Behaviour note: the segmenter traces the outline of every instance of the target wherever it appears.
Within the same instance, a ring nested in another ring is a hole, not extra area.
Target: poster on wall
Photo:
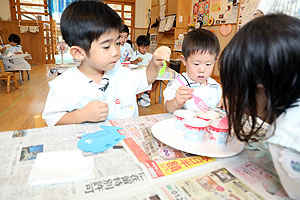
[[[150,49],[149,47],[150,53],[153,53],[157,47],[157,34],[156,33],[154,34],[150,34]]]
[[[239,8],[239,0],[193,0],[193,3],[191,19],[191,23],[195,24],[199,20],[203,21],[203,25],[221,24],[236,23],[237,23],[238,12]]]
[[[238,30],[244,25],[248,22],[252,20],[254,18],[254,14],[256,10],[258,2],[258,0],[241,0],[240,3],[240,11],[238,19]]]

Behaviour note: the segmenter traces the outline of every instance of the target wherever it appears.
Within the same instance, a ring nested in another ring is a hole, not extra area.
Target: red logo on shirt
[[[116,99],[115,102],[116,104],[120,104],[120,102],[121,104],[120,99]]]

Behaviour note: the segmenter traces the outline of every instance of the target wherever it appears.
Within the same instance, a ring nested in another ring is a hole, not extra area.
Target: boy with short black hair
[[[150,42],[149,38],[145,35],[140,35],[139,37],[138,35],[136,42],[137,46],[137,50],[133,52],[133,55],[131,59],[130,60],[132,64],[135,64],[142,67],[147,66],[152,58],[152,54],[151,54],[147,52],[149,48]],[[150,106],[151,105],[150,92],[152,91],[146,91],[148,92],[141,93],[137,95],[138,104],[141,106],[146,107]],[[155,90],[158,84],[155,82],[157,82],[156,80],[152,86],[152,90]]]
[[[94,122],[103,121],[107,119],[117,119],[138,116],[138,108],[136,102],[136,94],[148,89],[157,76],[163,60],[168,60],[171,52],[169,48],[165,47],[161,47],[153,54],[153,58],[146,69],[133,72],[128,68],[122,67],[120,61],[120,31],[123,25],[121,19],[118,14],[107,5],[99,1],[76,1],[69,5],[63,13],[61,20],[61,27],[63,38],[70,47],[70,53],[74,59],[81,61],[80,66],[72,68],[56,78],[49,83],[50,88],[43,114],[43,117],[49,126],[67,124],[81,123],[87,121]]]
[[[163,93],[165,102],[165,110],[168,112],[173,112],[178,109],[184,108],[189,110],[200,111],[192,98],[192,94],[202,99],[209,108],[220,106],[221,102],[222,90],[219,84],[213,79],[210,76],[213,70],[214,65],[220,51],[220,47],[218,39],[214,33],[208,30],[202,29],[197,29],[190,32],[185,36],[182,47],[182,52],[181,61],[186,67],[186,73],[182,73],[179,78],[186,86],[182,86],[177,80],[170,81]]]
[[[13,34],[10,34],[8,38],[9,42],[9,44],[3,46],[5,47],[1,49],[2,52],[3,50],[5,54],[12,53],[19,54],[23,53],[22,48],[22,46],[20,44],[21,40],[20,38],[17,34],[11,33]]]
[[[122,30],[121,28],[120,39],[120,47],[121,55],[120,60],[122,64],[128,64],[130,63],[130,59],[132,56],[133,51],[130,44],[126,42],[128,39],[129,34],[129,30],[128,26],[124,24]]]

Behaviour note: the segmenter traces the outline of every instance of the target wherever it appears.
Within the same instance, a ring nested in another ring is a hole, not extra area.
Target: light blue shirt
[[[221,100],[222,94],[222,90],[220,84],[218,83],[213,79],[209,77],[207,80],[207,85],[205,86],[195,82],[191,80],[187,74],[188,73],[182,73],[182,76],[183,76],[188,80],[186,81],[181,75],[180,77],[183,82],[187,84],[187,81],[190,84],[191,88],[194,88],[194,95],[201,98],[209,108],[213,108],[217,107]],[[170,81],[167,86],[163,93],[164,97],[164,101],[171,100],[175,98],[177,89],[182,85],[175,79],[171,81]],[[196,111],[201,111],[195,103],[193,98],[189,100],[184,104],[183,109],[186,109]]]

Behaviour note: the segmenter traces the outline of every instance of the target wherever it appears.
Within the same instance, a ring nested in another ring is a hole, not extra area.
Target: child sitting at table
[[[165,110],[168,112],[174,112],[174,111],[182,108],[196,111],[200,111],[192,98],[192,94],[202,99],[209,108],[213,108],[219,106],[221,101],[222,91],[220,85],[213,79],[210,76],[213,70],[215,62],[220,51],[220,47],[218,39],[214,33],[208,30],[202,29],[197,29],[188,33],[185,37],[182,46],[182,52],[181,61],[186,67],[186,73],[182,73],[179,77],[185,85],[183,87],[176,79],[169,82],[163,93],[165,104]]]
[[[286,192],[291,199],[299,199],[300,195],[300,136],[299,132],[300,128],[300,120],[299,116],[300,108],[300,31],[300,20],[283,14],[261,16],[249,22],[238,31],[223,51],[220,57],[220,77],[223,88],[223,96],[225,109],[228,110],[228,129],[242,141],[248,141],[260,139],[266,139],[272,157],[273,163],[281,182]],[[259,118],[268,123],[272,123],[265,135],[259,135],[262,126],[256,127],[251,127],[251,130],[246,132],[243,128],[245,124],[244,115],[249,115],[249,121],[255,125]]]
[[[135,64],[139,66],[147,66],[152,58],[152,54],[151,54],[147,52],[149,48],[150,42],[150,41],[146,35],[139,35],[136,41],[137,46],[137,50],[133,52],[132,58],[130,59],[132,64]],[[147,92],[141,93],[137,95],[138,104],[141,106],[146,107],[150,106],[151,105],[150,94],[148,90]],[[152,86],[152,90],[153,89],[156,89],[157,85],[159,84],[155,83],[158,81],[155,81]],[[155,88],[153,88],[153,85],[156,86]]]
[[[50,89],[43,113],[43,117],[49,126],[67,124],[81,123],[86,121],[93,122],[103,121],[107,119],[118,119],[138,116],[138,109],[136,101],[136,94],[148,89],[155,80],[157,76],[163,60],[169,59],[171,52],[168,47],[163,47],[159,48],[154,52],[153,57],[148,66],[142,70],[133,71],[129,68],[122,67],[120,61],[120,31],[123,25],[122,20],[117,13],[104,3],[99,1],[75,1],[66,8],[63,13],[61,19],[61,29],[63,37],[66,42],[70,47],[70,53],[74,59],[82,61],[79,66],[71,68],[50,82],[49,83]]]
[[[9,35],[8,40],[9,40],[9,44],[3,46],[5,47],[0,50],[3,52],[4,52],[4,54],[12,53],[17,54],[21,54],[23,53],[22,48],[22,46],[20,44],[21,40],[19,36],[17,34],[13,34],[13,33]]]
[[[120,60],[122,64],[125,64],[130,63],[130,59],[132,56],[133,51],[130,44],[126,42],[128,38],[129,34],[129,30],[128,26],[124,24],[120,34],[120,47],[121,55]]]

